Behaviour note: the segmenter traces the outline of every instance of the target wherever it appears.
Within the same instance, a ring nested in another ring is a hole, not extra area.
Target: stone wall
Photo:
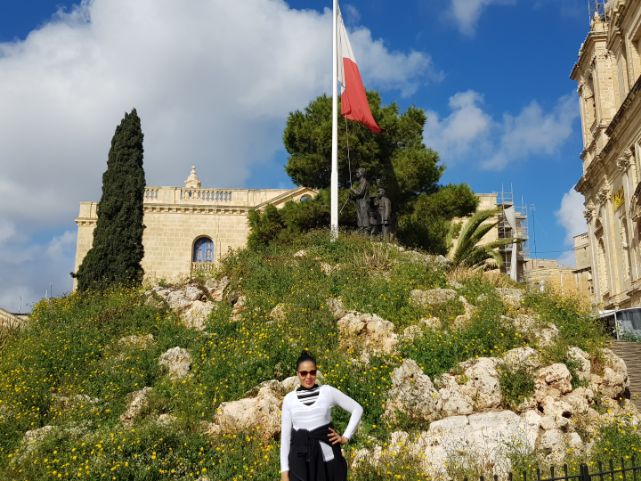
[[[213,189],[170,187],[147,187],[145,191],[143,244],[145,253],[142,263],[146,280],[177,282],[191,277],[195,270],[192,261],[194,243],[199,237],[208,237],[214,242],[214,260],[212,267],[231,250],[244,247],[249,233],[247,214],[252,209],[260,209],[271,203],[279,208],[289,201],[300,201],[301,197],[316,194],[308,188],[284,189]],[[97,220],[97,202],[82,202],[76,222],[78,229],[77,243],[74,272],[76,271],[92,245],[93,235]],[[198,268],[209,267],[201,264]]]

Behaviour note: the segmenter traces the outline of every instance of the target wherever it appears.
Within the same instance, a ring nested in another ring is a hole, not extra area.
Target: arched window
[[[308,194],[304,194],[304,195],[300,197],[299,201],[300,203],[304,203],[309,201],[313,198]]]
[[[192,261],[201,263],[214,261],[214,244],[212,240],[208,237],[199,237],[195,242],[193,248]]]

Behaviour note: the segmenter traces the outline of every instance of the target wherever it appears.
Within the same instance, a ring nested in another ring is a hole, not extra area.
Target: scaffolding
[[[525,281],[525,263],[528,257],[528,223],[527,208],[524,199],[521,200],[521,205],[517,207],[514,200],[514,195],[512,185],[509,190],[505,190],[502,186],[500,195],[497,195],[497,206],[499,210],[497,227],[499,239],[513,239],[514,242],[500,247],[499,252],[502,258],[503,264],[500,270],[509,275],[515,280],[521,282]]]

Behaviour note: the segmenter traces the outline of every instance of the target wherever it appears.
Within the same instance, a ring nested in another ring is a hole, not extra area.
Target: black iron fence
[[[501,481],[506,479],[509,481],[641,481],[641,462],[633,455],[627,460],[622,458],[604,463],[600,461],[590,464],[581,464],[576,466],[570,467],[566,464],[560,467],[550,467],[549,470],[524,471],[519,473],[509,472],[507,477],[497,475],[486,477],[480,476],[479,481]],[[463,481],[470,481],[467,477]]]

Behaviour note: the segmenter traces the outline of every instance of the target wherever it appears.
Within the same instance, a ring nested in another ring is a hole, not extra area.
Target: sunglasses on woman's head
[[[316,376],[318,370],[314,369],[309,371],[303,370],[302,370],[298,372],[301,377],[307,377],[308,374],[312,376]]]

